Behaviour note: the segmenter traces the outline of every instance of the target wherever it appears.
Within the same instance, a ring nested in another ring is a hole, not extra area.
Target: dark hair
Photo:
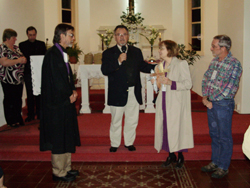
[[[128,33],[128,28],[126,26],[122,25],[117,25],[115,29],[114,28],[114,33],[115,33],[117,29],[121,28],[126,30]]]
[[[15,37],[17,37],[17,32],[15,30],[8,28],[9,29],[5,29],[3,32],[3,34],[2,39],[4,43],[7,39],[9,39],[14,36]]]
[[[165,40],[159,43],[159,47],[163,46],[163,44],[166,48],[168,52],[167,56],[170,57],[176,57],[178,55],[179,49],[178,44],[175,42],[171,40]]]
[[[231,41],[230,37],[229,37],[226,35],[218,35],[214,37],[214,39],[218,39],[219,41],[218,45],[221,47],[223,47],[224,46],[227,50],[228,52],[230,50],[232,42]]]
[[[37,31],[35,27],[31,26],[27,28],[26,31],[27,36],[28,35],[28,31],[36,30],[35,31],[37,34]]]
[[[54,34],[53,42],[54,44],[56,43],[60,43],[61,38],[60,37],[61,34],[67,35],[66,34],[68,30],[70,30],[74,31],[74,27],[70,25],[66,24],[58,24],[55,29]]]

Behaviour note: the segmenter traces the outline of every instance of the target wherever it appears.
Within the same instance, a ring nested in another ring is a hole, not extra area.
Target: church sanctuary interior
[[[37,39],[45,42],[47,48],[51,48],[55,27],[60,23],[71,24],[75,29],[75,43],[83,51],[78,62],[70,64],[75,77],[75,84],[78,95],[77,101],[75,102],[81,141],[81,146],[76,148],[76,153],[72,154],[72,169],[79,170],[80,174],[73,182],[52,181],[51,158],[51,151],[39,152],[39,120],[27,121],[24,126],[11,127],[6,124],[3,107],[3,90],[0,86],[0,165],[4,173],[4,185],[9,188],[77,188],[84,187],[135,188],[139,187],[146,188],[239,188],[245,188],[250,187],[250,160],[243,154],[242,147],[244,135],[250,124],[250,21],[250,0],[89,0],[0,0],[0,34],[7,28],[13,29],[18,33],[15,45],[27,39],[26,28],[33,25],[37,30]],[[155,121],[155,106],[153,101],[156,96],[151,83],[148,79],[148,74],[141,73],[142,92],[143,102],[140,106],[139,121],[136,132],[135,146],[137,150],[132,152],[125,148],[123,140],[116,153],[109,152],[110,144],[109,130],[111,118],[110,109],[107,103],[108,78],[100,71],[102,52],[108,48],[116,45],[113,34],[114,27],[122,23],[131,27],[129,43],[141,49],[144,59],[149,63],[156,63],[160,61],[158,51],[158,43],[163,40],[172,40],[179,44],[184,44],[187,50],[191,50],[191,44],[199,57],[189,65],[192,80],[191,103],[194,143],[194,148],[190,149],[184,153],[185,162],[181,169],[176,169],[173,164],[165,168],[160,166],[168,156],[168,152],[162,150],[159,154],[154,147]],[[211,172],[201,172],[201,167],[208,164],[211,160],[211,140],[208,126],[207,109],[202,103],[202,78],[213,57],[210,50],[213,37],[220,34],[226,34],[232,39],[231,53],[241,62],[243,72],[235,99],[235,107],[232,120],[233,152],[228,174],[220,179],[211,178]],[[22,111],[23,119],[27,118],[26,90],[24,85],[22,101]],[[147,40],[145,36],[151,37],[148,31],[154,29],[158,32],[152,44]],[[134,15],[138,22],[128,23],[129,15]],[[36,59],[42,63],[43,58]]]

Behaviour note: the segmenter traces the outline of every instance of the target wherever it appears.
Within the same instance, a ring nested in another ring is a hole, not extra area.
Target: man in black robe
[[[79,134],[76,110],[74,102],[77,100],[77,94],[72,75],[72,71],[68,62],[68,57],[66,53],[66,48],[72,45],[74,39],[74,29],[72,26],[65,24],[59,24],[55,29],[53,42],[54,46],[49,49],[45,55],[42,67],[41,101],[40,133],[40,151],[51,150],[52,154],[51,158],[52,162],[53,180],[69,181],[73,181],[79,173],[77,170],[71,170],[71,153],[75,153],[75,146],[80,146],[80,138]]]
[[[25,120],[25,122],[29,122],[35,119],[35,114],[37,115],[37,119],[40,119],[40,95],[36,96],[33,95],[33,91],[31,73],[30,56],[33,55],[45,55],[46,51],[46,47],[44,42],[42,41],[36,40],[37,32],[36,28],[32,26],[31,26],[26,29],[26,33],[28,38],[28,40],[24,41],[19,44],[19,48],[26,58],[27,59],[27,63],[25,65],[24,74],[24,78],[27,96],[28,117]]]

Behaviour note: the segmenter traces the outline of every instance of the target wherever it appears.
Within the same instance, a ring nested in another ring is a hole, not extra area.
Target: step
[[[95,161],[104,162],[138,161],[144,162],[149,161],[164,161],[168,155],[168,153],[164,151],[157,153],[153,146],[136,146],[136,151],[130,152],[125,148],[121,146],[118,148],[117,152],[113,153],[109,153],[109,146],[82,146],[76,148],[76,153],[72,155],[72,161],[97,162]],[[25,145],[19,146],[7,144],[0,148],[0,159],[10,161],[8,160],[24,161],[22,160],[37,161],[51,161],[51,151],[41,152],[39,150],[39,145]],[[189,149],[188,153],[184,153],[185,160],[211,160],[211,145],[196,145],[193,149]],[[246,159],[242,152],[241,145],[234,145],[232,159]]]

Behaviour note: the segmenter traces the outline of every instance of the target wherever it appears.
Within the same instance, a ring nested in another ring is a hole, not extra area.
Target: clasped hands
[[[76,100],[78,96],[77,92],[74,90],[73,89],[73,93],[70,97],[70,103],[74,103]]]

